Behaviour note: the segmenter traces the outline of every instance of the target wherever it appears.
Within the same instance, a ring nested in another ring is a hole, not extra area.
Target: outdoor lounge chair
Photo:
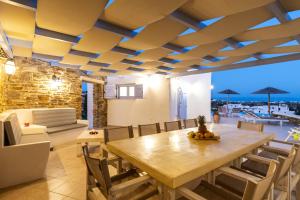
[[[234,190],[229,190],[220,186],[210,184],[206,181],[202,181],[199,186],[195,189],[193,191],[185,187],[181,187],[176,191],[183,196],[180,200],[186,200],[184,199],[195,200],[250,200],[261,200],[269,194],[270,189],[273,182],[274,173],[276,170],[276,161],[259,157],[260,156],[249,155],[248,158],[267,165],[267,173],[265,177],[261,177],[228,167],[223,167],[215,172],[220,174],[217,176],[221,176],[225,175],[234,181],[232,182],[238,184],[235,186],[241,190],[238,192]]]
[[[295,114],[285,114],[277,112],[273,112],[272,114],[276,116],[279,116],[284,118],[287,119],[292,122],[299,123],[300,121],[300,116]]]
[[[102,194],[106,199],[116,200],[120,199],[125,200],[142,199],[146,199],[158,193],[154,182],[149,175],[140,176],[134,168],[130,170],[114,176],[110,176],[107,159],[97,159],[90,157],[87,145],[83,146],[83,147],[83,153],[85,160],[87,168],[87,199],[94,200],[99,200],[103,199]]]
[[[284,122],[289,122],[289,120],[278,118],[271,118],[273,117],[268,118],[264,118],[259,116],[252,112],[247,111],[243,117],[242,117],[246,122],[261,123],[269,123],[273,122],[275,123],[279,123],[282,128]]]

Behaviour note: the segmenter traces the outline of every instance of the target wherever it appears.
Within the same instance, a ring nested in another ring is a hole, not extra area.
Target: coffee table
[[[79,158],[82,154],[82,143],[86,144],[87,143],[92,142],[99,143],[100,147],[104,142],[104,131],[102,130],[94,130],[98,132],[98,134],[94,134],[94,135],[88,133],[92,130],[85,130],[77,137],[76,141],[77,145],[77,155]]]

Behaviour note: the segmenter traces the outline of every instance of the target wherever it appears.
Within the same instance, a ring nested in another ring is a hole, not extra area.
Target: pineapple
[[[203,134],[207,132],[207,128],[205,124],[206,122],[205,116],[200,116],[202,115],[198,116],[198,125],[199,123],[198,131],[199,133],[203,133]]]

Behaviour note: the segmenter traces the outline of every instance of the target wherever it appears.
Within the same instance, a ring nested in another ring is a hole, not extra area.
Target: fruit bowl
[[[93,130],[88,133],[91,135],[97,135],[98,133],[98,131]]]
[[[197,132],[191,131],[192,132],[188,132],[187,134],[189,138],[197,140],[220,140],[220,136],[216,135],[213,133],[209,131],[207,131],[204,133]]]

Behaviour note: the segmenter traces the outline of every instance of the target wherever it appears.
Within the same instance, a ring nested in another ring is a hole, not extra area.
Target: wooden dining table
[[[187,137],[188,132],[197,130],[197,128],[185,129],[167,132],[134,138],[110,142],[107,144],[107,148],[113,153],[121,157],[147,173],[162,185],[164,189],[164,199],[175,199],[175,189],[189,182],[207,174],[212,171],[256,149],[274,138],[276,134],[268,133],[260,133],[252,131],[238,129],[234,126],[230,125],[212,124],[208,124],[208,129],[221,137],[220,141],[210,140],[195,140]]]

